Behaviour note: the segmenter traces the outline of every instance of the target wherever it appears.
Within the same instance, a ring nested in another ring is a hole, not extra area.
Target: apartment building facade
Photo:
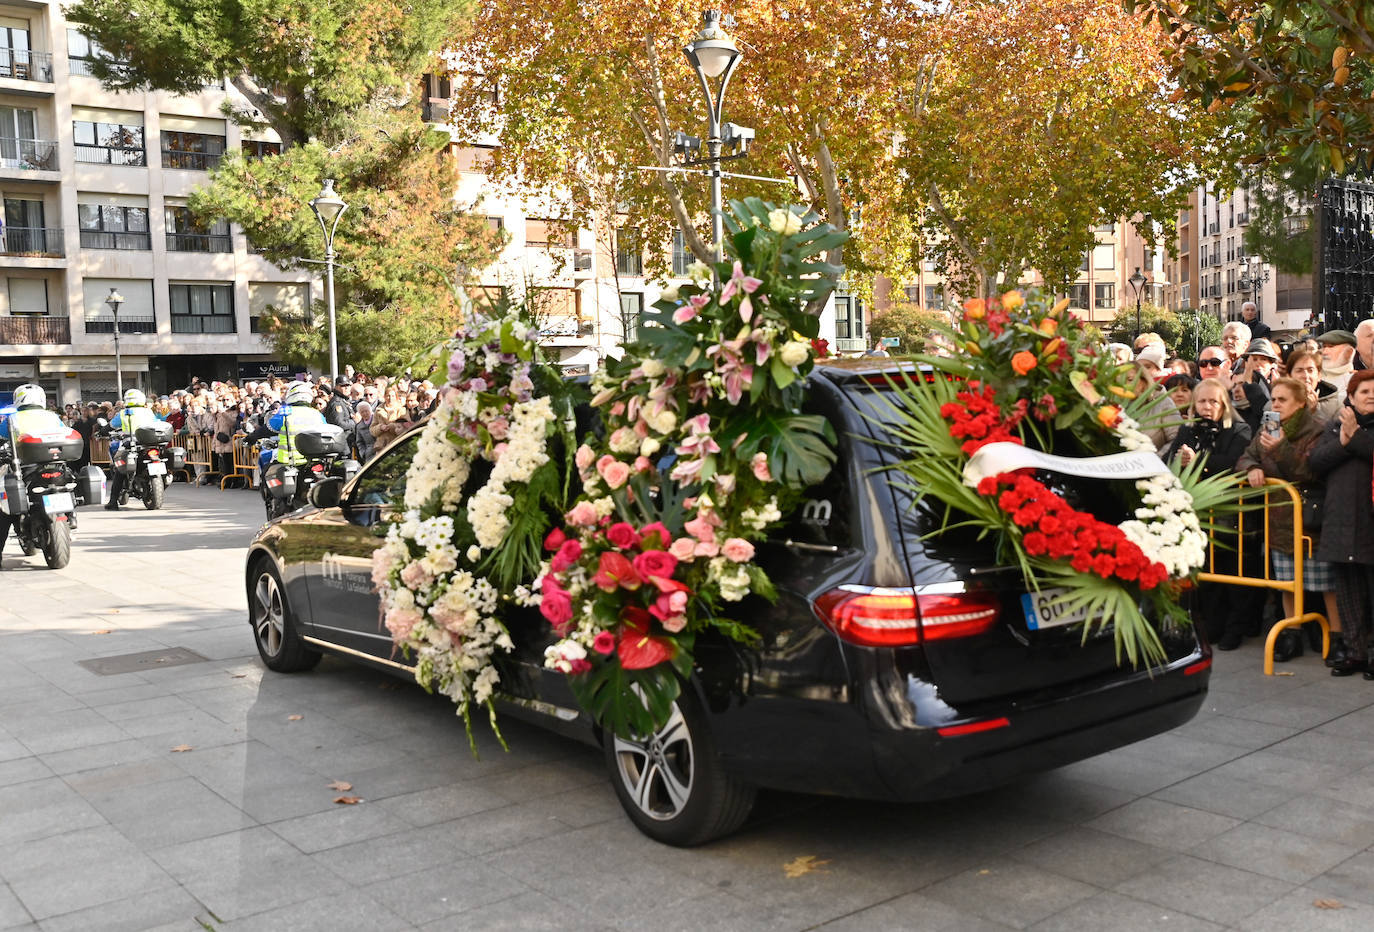
[[[124,300],[117,315],[123,384],[161,393],[187,384],[193,375],[208,379],[240,378],[280,369],[257,330],[258,315],[267,305],[307,311],[313,288],[309,273],[284,273],[253,253],[242,232],[225,223],[195,224],[185,206],[188,197],[227,152],[270,153],[278,146],[269,135],[248,135],[223,115],[222,104],[235,93],[226,84],[210,85],[195,95],[108,92],[90,75],[91,63],[105,54],[67,25],[57,2],[0,3],[0,193],[3,197],[3,231],[0,235],[0,392],[36,380],[61,404],[115,396],[115,316],[107,300],[113,288]]]

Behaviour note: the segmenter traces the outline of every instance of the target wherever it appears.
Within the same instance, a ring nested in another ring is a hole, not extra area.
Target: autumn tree
[[[1348,168],[1366,173],[1374,170],[1374,3],[1329,0],[1126,0],[1126,6],[1145,21],[1154,24],[1165,38],[1171,72],[1180,99],[1191,99],[1215,111],[1233,111],[1241,131],[1240,151],[1248,161],[1266,163],[1304,175],[1343,174]]]
[[[896,338],[899,342],[895,352],[903,355],[927,351],[931,338],[939,332],[937,326],[948,325],[950,321],[949,315],[943,311],[927,310],[912,302],[896,301],[874,315],[869,326],[869,335],[876,339]]]
[[[871,271],[907,280],[922,250],[953,274],[986,289],[1027,267],[1041,268],[1056,284],[1076,268],[1096,222],[1142,211],[1167,221],[1199,174],[1208,128],[1197,109],[1168,101],[1153,30],[1124,15],[1117,0],[966,0],[940,5],[861,0],[827,7],[822,18],[803,0],[747,0],[730,8],[738,24],[731,29],[745,55],[726,97],[726,119],[756,128],[751,157],[727,167],[743,173],[795,178],[796,188],[727,178],[729,194],[800,200],[831,223],[856,234],[842,257],[851,286],[862,289]],[[456,124],[473,138],[499,138],[491,169],[495,180],[558,197],[566,214],[584,223],[596,214],[621,216],[660,243],[678,228],[697,257],[707,257],[706,182],[699,176],[640,169],[674,167],[673,133],[701,134],[704,106],[682,49],[699,27],[676,7],[613,0],[597,3],[491,0],[477,15],[472,36],[456,59],[461,77]]]
[[[448,135],[423,124],[416,99],[422,73],[437,66],[436,51],[462,31],[469,4],[419,0],[402,7],[373,0],[341,0],[327,5],[271,0],[247,8],[228,0],[80,0],[65,12],[112,57],[92,67],[108,88],[195,92],[208,81],[227,74],[244,99],[227,114],[242,123],[270,127],[284,143],[281,154],[253,160],[229,153],[189,202],[196,215],[238,223],[254,247],[280,269],[296,268],[321,257],[325,243],[308,203],[328,176],[348,203],[336,235],[339,346],[346,361],[394,370],[451,329],[463,302],[465,271],[487,265],[500,244],[481,220],[466,216],[453,201],[458,179]],[[328,352],[319,301],[312,321],[266,313],[263,331],[282,360],[322,368]]]
[[[905,180],[904,205],[922,218],[922,244],[926,256],[940,262],[961,294],[989,293],[1033,268],[1056,290],[1073,281],[1085,253],[1094,245],[1094,226],[1141,214],[1138,230],[1149,240],[1158,221],[1161,240],[1171,241],[1175,217],[1193,188],[1223,163],[1219,119],[1171,101],[1163,89],[1167,70],[1157,51],[1159,37],[1152,28],[1124,14],[1118,0],[1013,0],[963,4],[930,27],[939,45],[921,92],[901,114],[902,147],[897,161]]]

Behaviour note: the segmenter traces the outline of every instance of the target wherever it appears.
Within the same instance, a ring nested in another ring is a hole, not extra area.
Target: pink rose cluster
[[[567,581],[572,569],[581,566],[600,595],[589,590],[581,598],[613,597],[609,607],[619,623],[613,629],[597,632],[591,649],[603,656],[616,652],[627,669],[640,668],[673,656],[672,647],[649,634],[649,623],[656,622],[667,634],[682,632],[688,623],[687,609],[693,591],[674,577],[680,562],[671,550],[676,543],[665,526],[657,521],[637,528],[628,522],[588,522],[576,507],[564,517],[579,535],[573,538],[559,528],[549,533],[543,544],[552,555],[549,570],[541,580],[541,613],[561,637],[569,635],[576,614]],[[654,650],[645,650],[650,640]]]
[[[722,524],[719,516],[712,510],[704,509],[684,525],[684,535],[673,542],[669,550],[680,562],[691,562],[698,558],[712,558],[721,555],[732,562],[739,563],[751,561],[755,554],[755,548],[749,541],[736,537],[719,539],[718,530]]]

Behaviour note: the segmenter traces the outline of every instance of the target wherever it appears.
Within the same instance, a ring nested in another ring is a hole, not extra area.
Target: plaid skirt
[[[1336,590],[1336,576],[1331,563],[1304,557],[1303,568],[1303,589],[1312,592],[1328,592]],[[1273,549],[1270,553],[1273,578],[1277,580],[1290,580],[1294,579],[1295,563],[1293,555]]]

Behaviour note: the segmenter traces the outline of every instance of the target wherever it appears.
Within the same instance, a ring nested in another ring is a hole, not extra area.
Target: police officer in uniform
[[[283,399],[283,404],[267,419],[265,423],[246,438],[250,442],[276,436],[278,441],[275,451],[269,459],[265,450],[260,457],[259,464],[263,471],[263,486],[265,496],[273,465],[298,466],[306,462],[306,457],[298,452],[294,437],[304,431],[317,430],[327,424],[324,414],[314,407],[314,390],[309,383],[295,382],[288,389]]]
[[[111,420],[110,425],[111,430],[131,437],[138,428],[150,425],[158,420],[157,415],[147,407],[146,396],[142,391],[132,388],[123,393],[124,409]],[[117,468],[112,468],[113,478],[110,489],[110,500],[105,506],[106,510],[118,511],[120,507],[119,501],[127,480],[123,472]],[[116,440],[110,444],[112,467],[119,445]]]

